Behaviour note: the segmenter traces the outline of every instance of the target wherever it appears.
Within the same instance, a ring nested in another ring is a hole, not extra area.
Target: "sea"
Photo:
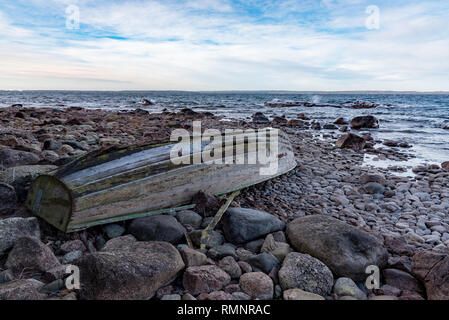
[[[387,160],[382,161],[369,159],[370,164],[379,166],[400,165],[413,166],[421,164],[441,163],[449,160],[449,130],[443,128],[449,125],[449,94],[377,93],[324,93],[312,92],[304,93],[259,91],[255,92],[195,92],[173,91],[116,91],[112,92],[102,91],[0,91],[0,107],[6,107],[16,104],[21,104],[25,107],[46,107],[59,108],[78,107],[117,110],[130,110],[142,108],[152,112],[159,112],[164,109],[174,111],[184,108],[190,108],[196,111],[208,111],[228,119],[250,120],[254,112],[263,112],[267,117],[284,116],[293,120],[299,112],[323,124],[331,123],[338,117],[350,118],[361,115],[372,115],[379,119],[381,128],[369,130],[374,139],[406,142],[414,146],[406,151],[415,156],[406,163],[392,163]],[[300,107],[278,108],[266,107],[263,103],[274,101],[303,101],[320,104],[337,105],[356,100],[361,100],[378,104],[376,109],[354,109],[326,107]],[[144,108],[140,103],[142,98],[151,100],[155,104]]]

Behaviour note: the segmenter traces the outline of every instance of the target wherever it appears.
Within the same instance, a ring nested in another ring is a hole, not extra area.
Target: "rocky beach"
[[[109,110],[80,108],[25,108],[19,105],[0,109],[0,299],[32,300],[119,299],[202,300],[436,300],[449,299],[449,163],[420,165],[408,168],[401,163],[415,157],[406,141],[373,137],[373,133],[384,125],[371,112],[372,104],[366,104],[362,115],[346,119],[344,109],[335,108],[335,121],[324,122],[304,112],[293,117],[269,116],[257,111],[250,120],[228,118],[188,108],[151,113],[146,110]],[[40,174],[51,172],[88,152],[101,148],[168,141],[172,130],[179,128],[191,130],[193,120],[201,120],[203,129],[250,128],[276,127],[287,133],[295,153],[297,167],[285,175],[245,189],[234,200],[215,230],[211,232],[206,252],[199,250],[202,230],[208,225],[224,200],[201,192],[193,201],[196,208],[91,228],[80,232],[66,234],[55,229],[26,209],[24,203],[30,182]],[[68,290],[65,284],[67,265],[79,266],[81,279],[81,290]],[[375,288],[366,288],[366,266],[377,266],[380,272],[380,284]],[[371,166],[365,159],[389,160],[389,167]]]

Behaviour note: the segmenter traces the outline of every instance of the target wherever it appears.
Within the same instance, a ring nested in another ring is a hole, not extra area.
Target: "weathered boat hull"
[[[278,141],[277,171],[267,175],[262,175],[260,170],[268,164],[236,164],[235,153],[230,162],[228,157],[223,164],[194,163],[190,164],[174,164],[169,157],[175,143],[156,145],[136,146],[88,154],[62,168],[52,175],[42,175],[33,182],[29,192],[26,204],[35,214],[62,231],[69,232],[87,228],[97,225],[121,221],[177,209],[189,208],[192,197],[200,190],[219,195],[242,189],[286,173],[296,166],[293,151],[286,135],[280,133]],[[245,156],[254,155],[254,147],[256,142],[241,135],[235,135],[232,139],[236,142],[225,150],[232,151],[244,145]],[[183,159],[192,159],[198,154],[192,153]],[[273,142],[268,137],[266,143]],[[206,144],[200,149],[204,151]]]

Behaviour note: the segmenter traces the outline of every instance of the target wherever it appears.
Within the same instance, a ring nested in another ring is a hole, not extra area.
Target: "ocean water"
[[[296,118],[297,113],[304,113],[311,118],[319,121],[323,124],[332,122],[339,117],[351,118],[355,116],[371,114],[378,118],[380,122],[380,128],[370,131],[374,138],[384,140],[406,141],[413,146],[409,151],[415,155],[414,164],[423,163],[440,163],[449,160],[449,131],[442,128],[449,125],[449,95],[437,94],[325,94],[314,93],[305,94],[262,92],[178,92],[174,91],[116,92],[58,91],[0,91],[0,107],[6,107],[15,104],[22,104],[26,107],[44,107],[65,108],[75,106],[90,108],[102,108],[119,110],[142,108],[151,111],[158,112],[165,108],[171,111],[187,107],[199,111],[209,111],[217,115],[222,115],[228,118],[251,119],[251,115],[259,111],[270,117],[284,115],[288,118]],[[297,107],[283,108],[264,107],[264,102],[272,101],[276,99],[283,101],[305,101],[324,104],[340,104],[350,101],[361,100],[376,103],[381,105],[374,109],[339,109],[330,107],[318,108]],[[142,98],[150,99],[156,104],[144,108],[139,104]]]

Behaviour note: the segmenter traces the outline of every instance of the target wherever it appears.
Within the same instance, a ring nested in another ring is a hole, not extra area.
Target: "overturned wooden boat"
[[[29,209],[55,227],[66,232],[76,231],[98,225],[131,219],[174,210],[192,208],[191,201],[194,194],[201,190],[217,195],[229,193],[268,180],[292,170],[297,164],[287,135],[276,129],[269,128],[267,136],[263,137],[241,133],[223,136],[221,140],[199,141],[200,148],[194,148],[195,138],[189,139],[189,143],[171,142],[155,145],[134,146],[95,151],[80,157],[52,174],[39,176],[31,185],[26,204]],[[269,150],[266,154],[271,160],[265,164],[247,160],[259,156],[259,152]],[[216,150],[220,150],[215,162],[197,161],[206,151],[210,155],[215,155]],[[191,151],[185,155],[180,152],[189,146]],[[263,170],[273,165],[276,160],[276,170]],[[173,161],[173,155],[178,155],[177,161]]]

